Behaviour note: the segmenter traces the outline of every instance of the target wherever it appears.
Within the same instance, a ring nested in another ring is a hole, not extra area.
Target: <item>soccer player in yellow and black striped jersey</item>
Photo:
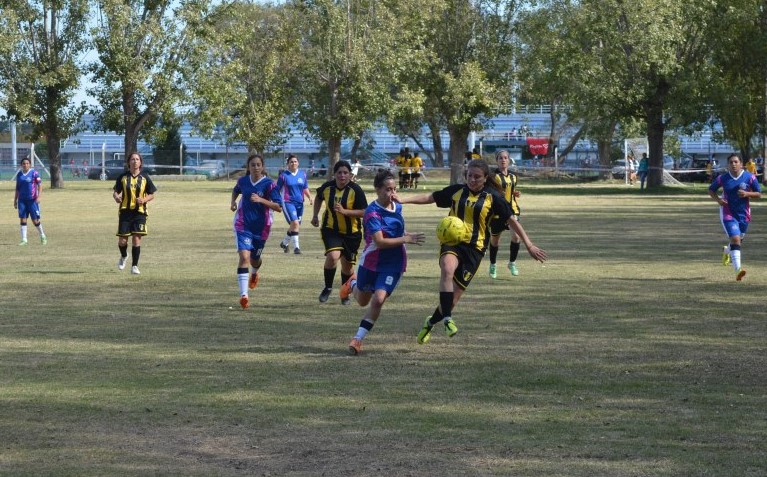
[[[440,256],[440,289],[439,305],[431,316],[427,318],[418,336],[418,344],[428,343],[433,326],[443,320],[447,334],[451,337],[457,333],[458,329],[452,318],[452,309],[458,302],[478,269],[490,238],[489,226],[491,219],[495,216],[504,221],[517,233],[525,244],[530,255],[536,260],[543,262],[547,259],[545,251],[533,244],[518,221],[514,220],[511,208],[492,181],[488,181],[490,174],[487,163],[482,160],[471,160],[467,166],[467,184],[454,184],[433,193],[414,196],[397,196],[395,200],[401,203],[420,204],[428,204],[435,203],[439,207],[450,209],[449,215],[461,218],[467,228],[464,241],[456,245],[441,245]]]
[[[116,181],[113,190],[113,198],[119,205],[118,244],[120,255],[118,263],[118,270],[124,270],[127,259],[128,236],[132,238],[132,247],[131,251],[132,261],[131,274],[140,274],[138,266],[141,248],[140,248],[142,237],[148,234],[146,226],[147,218],[147,203],[153,200],[156,188],[151,179],[142,169],[143,163],[142,156],[138,152],[134,152],[129,155],[127,160],[128,170],[121,175]]]
[[[324,278],[324,287],[318,299],[322,303],[326,302],[330,296],[338,262],[341,261],[341,284],[345,283],[353,275],[353,267],[356,263],[358,250],[362,239],[362,218],[368,204],[363,189],[356,183],[351,181],[351,165],[345,161],[338,161],[334,167],[334,179],[324,183],[318,188],[314,202],[311,224],[316,227],[321,226],[321,236],[325,247]],[[321,224],[319,218],[319,214],[322,202],[326,204]],[[342,300],[342,304],[347,304],[351,301],[347,298]]]
[[[514,220],[519,220],[520,210],[518,203],[519,192],[516,188],[517,182],[517,176],[508,170],[510,161],[508,151],[501,150],[496,153],[496,160],[498,168],[492,176],[492,180],[500,187],[503,192],[505,200],[509,203],[512,209]],[[493,218],[490,225],[491,237],[489,247],[490,264],[489,269],[489,276],[494,279],[497,277],[496,263],[500,240],[502,232],[509,229],[506,223],[499,218]],[[515,263],[520,249],[520,238],[513,230],[511,231],[510,256],[508,266],[512,276],[517,276],[519,273]]]

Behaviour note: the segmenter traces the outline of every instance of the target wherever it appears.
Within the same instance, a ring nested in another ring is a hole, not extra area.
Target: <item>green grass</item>
[[[519,277],[512,278],[502,266],[496,282],[486,277],[487,260],[453,315],[461,332],[450,340],[437,328],[429,345],[417,346],[415,337],[425,317],[437,305],[437,245],[432,232],[443,212],[432,206],[405,206],[408,229],[427,232],[428,244],[410,248],[409,269],[368,338],[362,356],[348,357],[345,349],[363,314],[358,306],[341,307],[336,292],[325,306],[316,301],[322,286],[322,251],[318,232],[306,222],[300,238],[304,255],[283,254],[277,245],[287,227],[279,214],[265,253],[261,280],[248,311],[239,310],[229,199],[232,182],[186,183],[158,181],[159,195],[150,206],[149,235],[142,246],[141,276],[116,271],[116,211],[107,182],[71,182],[62,190],[45,190],[41,209],[49,244],[43,248],[32,228],[29,247],[18,248],[18,223],[12,206],[12,183],[0,182],[0,196],[7,198],[0,226],[0,475],[272,475],[759,476],[767,474],[767,351],[767,315],[762,302],[767,279],[767,219],[763,203],[753,205],[754,220],[744,245],[745,281],[736,284],[733,270],[719,265],[724,238],[715,206],[702,186],[644,193],[611,181],[583,185],[522,181],[523,223],[535,242],[550,253],[545,267],[522,253]],[[508,256],[508,236],[503,236],[500,263]],[[427,181],[429,191],[441,184]]]

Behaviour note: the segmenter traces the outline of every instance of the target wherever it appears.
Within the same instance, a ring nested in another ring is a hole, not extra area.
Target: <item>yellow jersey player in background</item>
[[[502,189],[505,200],[510,204],[513,214],[513,220],[519,220],[520,210],[517,200],[519,196],[519,192],[516,188],[517,182],[517,176],[509,171],[510,160],[508,151],[504,150],[499,150],[496,154],[496,162],[498,167],[492,176],[492,180]],[[509,226],[498,218],[493,218],[490,225],[491,235],[489,247],[490,262],[489,271],[490,277],[494,279],[497,277],[496,262],[501,235],[504,230],[508,230]],[[512,229],[511,233],[510,252],[508,267],[512,276],[517,276],[519,273],[515,263],[520,249],[520,237]]]

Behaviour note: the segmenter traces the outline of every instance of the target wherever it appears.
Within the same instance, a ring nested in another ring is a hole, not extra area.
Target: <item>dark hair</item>
[[[726,162],[729,163],[730,159],[733,157],[734,157],[738,158],[739,162],[743,162],[741,158],[738,154],[734,153],[731,153],[727,158]]]
[[[298,160],[297,156],[294,154],[289,154],[286,159],[286,165],[292,158],[296,158]]]
[[[31,165],[31,160],[29,155],[27,155],[25,156],[21,159],[20,163],[25,161],[25,160],[30,162]]]
[[[335,173],[342,167],[346,167],[351,173],[351,166],[347,161],[341,160],[335,164],[333,168],[333,172]]]
[[[394,176],[389,170],[385,169],[380,169],[375,176],[373,186],[377,189],[383,186],[386,181],[390,180],[394,181]]]
[[[264,161],[262,156],[259,154],[252,154],[250,155],[249,155],[246,161],[246,162],[245,166],[248,170],[250,161],[256,158],[260,159],[263,166]]]
[[[141,164],[142,169],[143,167],[143,158],[139,152],[137,151],[132,151],[127,155],[125,160],[126,166],[129,166],[129,164],[130,159],[133,155],[137,155],[139,157]]]
[[[488,164],[484,160],[478,159],[474,159],[468,162],[466,170],[473,168],[478,168],[482,170],[486,178],[490,179],[490,170]],[[501,188],[494,180],[487,180],[485,185],[491,187],[495,189],[499,192],[503,193],[503,190]]]

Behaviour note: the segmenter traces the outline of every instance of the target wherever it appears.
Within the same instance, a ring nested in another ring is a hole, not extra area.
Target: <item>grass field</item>
[[[763,304],[767,281],[767,204],[756,203],[743,254],[747,277],[737,284],[732,269],[720,265],[723,237],[716,207],[702,186],[644,194],[617,183],[579,185],[521,183],[523,223],[535,242],[550,254],[544,267],[522,253],[519,278],[501,272],[496,282],[487,278],[487,258],[454,315],[461,332],[450,340],[438,329],[428,345],[418,346],[414,336],[437,303],[437,245],[432,232],[443,212],[433,206],[405,206],[409,230],[428,232],[427,245],[410,248],[410,267],[357,358],[346,354],[363,312],[358,306],[341,307],[336,292],[326,305],[316,301],[322,286],[322,251],[318,231],[306,223],[301,236],[303,255],[284,254],[277,245],[287,226],[279,215],[267,246],[261,280],[248,311],[239,310],[229,197],[233,182],[187,183],[158,181],[158,197],[150,206],[149,237],[143,242],[140,277],[117,271],[116,211],[107,182],[79,182],[44,192],[42,210],[49,244],[43,248],[33,227],[28,247],[20,248],[11,182],[0,182],[0,444],[0,475],[129,475],[582,476],[767,476],[767,313]],[[503,236],[501,265],[508,255],[508,236]]]

